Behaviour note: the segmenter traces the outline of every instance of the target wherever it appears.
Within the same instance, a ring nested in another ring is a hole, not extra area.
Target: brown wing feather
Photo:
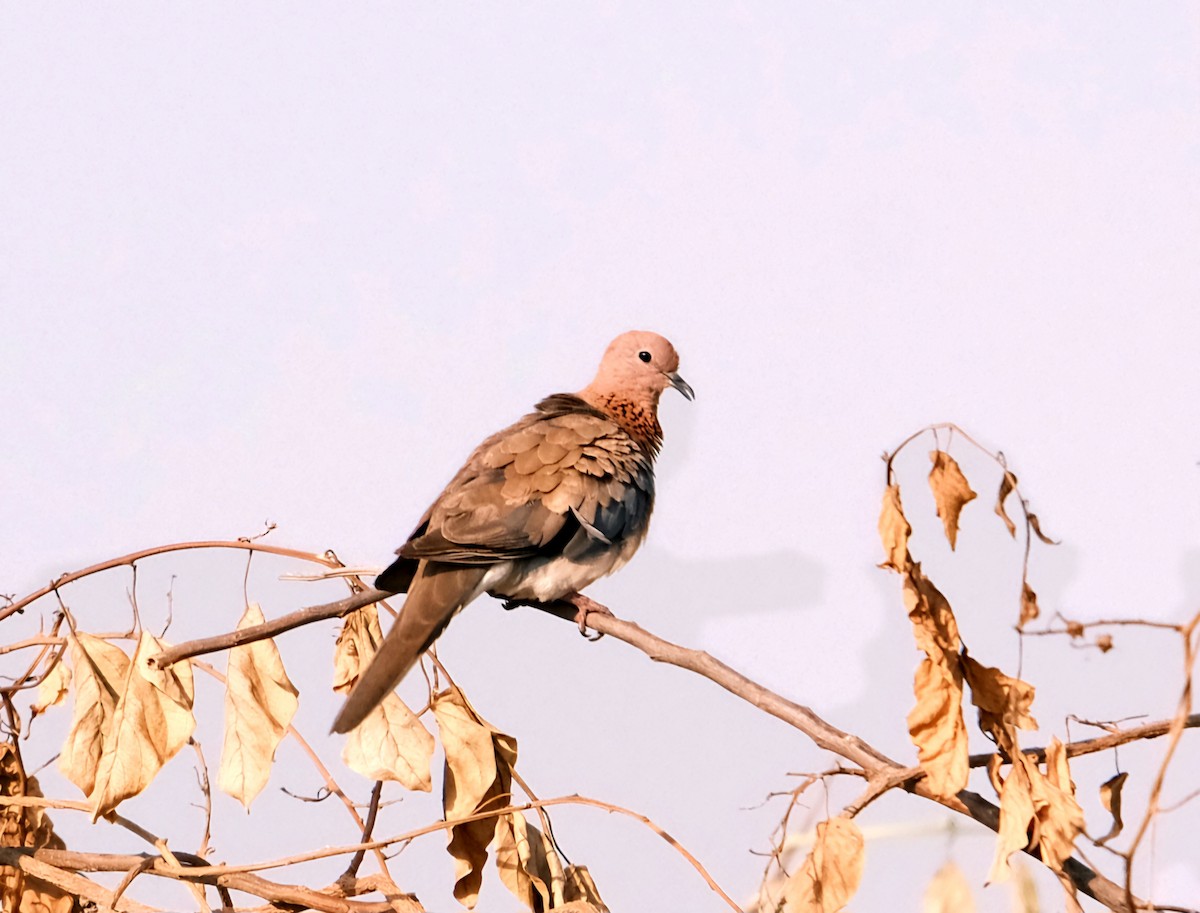
[[[614,496],[622,500],[625,486],[633,483],[644,503],[639,513],[646,516],[653,495],[649,460],[615,423],[574,396],[561,394],[544,400],[536,411],[482,443],[435,502],[422,523],[397,553],[402,557],[379,578],[392,585],[401,584],[413,565],[403,563],[424,559],[457,564],[478,565],[537,556],[579,526],[574,511],[588,521],[601,510],[609,509]],[[615,508],[623,515],[618,527],[625,527],[625,508]],[[622,483],[611,487],[606,482]]]

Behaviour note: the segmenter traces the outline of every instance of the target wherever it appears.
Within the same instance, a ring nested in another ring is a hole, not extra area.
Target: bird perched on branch
[[[656,409],[662,392],[672,386],[690,401],[695,394],[678,373],[679,357],[669,341],[652,332],[634,331],[620,335],[608,346],[593,382],[575,394],[555,394],[541,401],[533,412],[482,442],[432,505],[397,554],[399,558],[376,579],[378,589],[407,595],[402,611],[367,669],[358,679],[332,726],[335,732],[347,732],[357,726],[402,679],[458,611],[484,592],[515,603],[536,604],[564,601],[573,605],[582,631],[588,612],[607,612],[579,591],[627,563],[646,535],[654,497],[653,463],[663,439]]]

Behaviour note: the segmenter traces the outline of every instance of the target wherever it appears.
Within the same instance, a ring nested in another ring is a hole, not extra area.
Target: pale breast
[[[610,574],[624,566],[636,551],[644,536],[644,528],[641,533],[603,550],[596,550],[578,559],[563,556],[545,557],[541,556],[507,562],[504,573],[488,583],[487,591],[493,595],[509,598],[550,602],[580,591],[602,577]]]

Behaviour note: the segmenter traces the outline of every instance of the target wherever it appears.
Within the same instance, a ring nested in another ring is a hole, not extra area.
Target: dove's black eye
[[[649,363],[652,357],[650,352],[645,350],[641,350],[638,354],[640,360],[645,363]]]

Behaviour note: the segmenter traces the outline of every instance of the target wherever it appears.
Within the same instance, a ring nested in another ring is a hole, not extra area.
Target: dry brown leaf
[[[956,655],[961,645],[956,620],[947,599],[923,573],[920,563],[913,563],[905,577],[903,595],[906,610],[913,625],[917,646],[929,655],[945,654]]]
[[[332,690],[344,694],[349,693],[361,672],[366,668],[383,640],[376,605],[372,604],[348,614],[336,641],[333,659],[334,671]]]
[[[1027,582],[1023,581],[1020,605],[1020,614],[1017,629],[1022,631],[1026,624],[1038,618],[1040,614],[1036,593],[1032,589]]]
[[[783,913],[835,913],[843,908],[857,891],[862,875],[864,863],[864,840],[856,824],[850,819],[838,816],[817,824],[814,846],[800,867],[790,876],[784,888]]]
[[[1077,836],[1083,831],[1085,824],[1082,810],[1075,798],[1075,786],[1070,775],[1066,747],[1056,738],[1052,738],[1046,749],[1046,777],[1042,784],[1034,780],[1034,800],[1039,805],[1038,826],[1036,835],[1043,861],[1055,872],[1061,874],[1063,862],[1071,856]]]
[[[1007,513],[1004,506],[1006,498],[1016,487],[1018,483],[1017,478],[1011,471],[1006,470],[1000,486],[995,511],[1005,524],[1011,536],[1015,538],[1016,526]]]
[[[1001,770],[1005,763],[999,753],[992,753],[988,755],[987,764],[987,771],[989,780],[998,797],[1002,788],[1002,783]]]
[[[69,913],[76,908],[74,898],[55,885],[13,867],[0,866],[0,909],[17,913]],[[54,832],[49,816],[40,808],[3,805],[0,809],[0,847],[65,849],[65,844]],[[0,743],[0,797],[32,796],[41,798],[42,794],[36,777],[26,776],[17,751],[12,743]]]
[[[926,773],[930,789],[940,797],[949,799],[965,788],[969,774],[968,736],[961,708],[963,694],[961,673],[957,665],[951,668],[926,657],[919,666],[914,678],[914,692],[918,702],[906,718],[910,737],[917,748],[921,767]]]
[[[129,667],[129,659],[119,647],[84,632],[79,632],[69,639],[70,653],[74,669],[74,700],[72,724],[60,753],[58,764],[61,772],[87,796],[91,795],[107,738],[110,734],[119,694],[123,690]]]
[[[394,780],[410,790],[428,792],[432,790],[431,762],[435,747],[434,738],[420,720],[396,694],[390,693],[348,736],[343,747],[342,760],[349,768],[371,780]]]
[[[501,880],[521,903],[534,913],[542,913],[560,905],[563,898],[561,865],[557,866],[559,873],[556,886],[553,868],[549,860],[557,854],[539,829],[529,823],[520,811],[497,818],[495,840],[496,863]]]
[[[1065,624],[1068,635],[1074,639],[1080,638],[1084,636],[1085,630],[1084,625],[1078,621],[1066,620]]]
[[[1046,774],[1042,773],[1032,755],[1018,754],[1001,791],[999,838],[989,882],[1006,880],[1009,875],[1008,857],[1029,845],[1038,847],[1043,862],[1069,887],[1071,882],[1063,876],[1063,862],[1072,855],[1075,841],[1084,826],[1083,813],[1075,798],[1075,788],[1070,776],[1065,747],[1057,738],[1052,738],[1046,749]],[[1068,902],[1075,904],[1073,893],[1068,891]]]
[[[957,462],[947,452],[936,450],[929,453],[933,464],[928,479],[934,496],[937,514],[943,521],[945,533],[952,550],[956,547],[959,515],[965,504],[976,498],[977,494],[970,487]]]
[[[926,889],[923,899],[923,913],[974,913],[975,904],[970,885],[961,869],[953,861],[948,861],[937,872]]]
[[[1095,639],[1095,645],[1099,648],[1102,653],[1106,653],[1114,647],[1112,636],[1106,633],[1097,636]]]
[[[1056,737],[1046,747],[1046,761],[1047,775],[1041,783],[1035,778],[1033,782],[1035,803],[1038,807],[1038,816],[1034,834],[1043,862],[1054,871],[1064,890],[1064,897],[1068,913],[1083,913],[1074,883],[1064,872],[1063,865],[1073,852],[1075,840],[1085,827],[1084,815],[1075,798],[1075,785],[1070,776],[1066,748]]]
[[[1035,811],[1030,782],[1030,766],[1036,772],[1036,765],[1031,765],[1023,754],[1019,754],[1003,784],[999,794],[1000,807],[995,856],[987,880],[988,884],[1007,881],[1011,874],[1009,859],[1014,853],[1024,850],[1030,841],[1029,830],[1035,816]]]
[[[907,545],[908,539],[911,534],[911,527],[904,515],[901,504],[899,484],[892,484],[885,491],[878,525],[878,529],[885,553],[885,560],[879,567],[890,568],[902,573],[912,564]]]
[[[609,913],[609,909],[603,901],[586,865],[569,865],[564,874],[565,885],[564,894],[567,903],[559,909],[566,913],[576,908],[581,913]]]
[[[434,696],[432,707],[438,724],[445,756],[443,803],[446,821],[453,821],[482,811],[503,809],[509,805],[513,767],[517,757],[517,744],[514,738],[499,731],[479,715],[457,688],[453,687]],[[470,909],[477,900],[488,848],[497,832],[497,817],[454,825],[450,830],[448,850],[455,860],[456,876],[453,896]]]
[[[1028,513],[1027,519],[1036,536],[1044,543],[1050,545],[1062,544],[1058,540],[1054,540],[1047,536],[1041,531],[1039,519],[1036,514]]]
[[[1096,841],[1096,846],[1101,846],[1118,836],[1123,829],[1122,810],[1122,789],[1128,777],[1128,772],[1122,772],[1107,780],[1100,788],[1100,796],[1103,807],[1112,815],[1112,824],[1108,832]]]
[[[26,875],[23,890],[15,913],[71,913],[71,911],[81,911],[85,908],[77,904],[75,896],[65,892],[63,888],[34,876]]]
[[[386,779],[398,782],[408,789],[429,792],[432,788],[431,764],[435,746],[434,737],[413,712],[393,691],[346,737],[341,758],[349,768],[369,779]],[[374,656],[383,638],[375,606],[371,605],[349,615],[338,638],[334,656],[335,673],[333,687],[337,692],[348,692]]]
[[[190,664],[184,660],[162,671],[148,666],[148,659],[169,646],[143,630],[133,658],[129,665],[112,721],[111,730],[106,736],[93,791],[88,798],[93,804],[93,821],[115,808],[121,801],[143,791],[162,768],[186,743],[195,727],[195,718],[192,712],[193,684]]]
[[[37,701],[31,706],[31,720],[51,707],[62,703],[68,694],[71,678],[70,669],[63,658],[60,656],[52,660],[53,664],[44,676],[38,686],[37,693]]]
[[[962,713],[962,669],[958,651],[961,644],[955,619],[948,601],[923,573],[919,563],[914,563],[905,578],[903,595],[918,646],[927,654],[914,675],[914,692],[917,702],[907,719],[911,739],[917,747],[922,768],[926,772],[932,789],[940,796],[949,798],[965,788],[969,772],[968,736]]]
[[[1018,750],[1016,729],[1037,730],[1037,722],[1029,712],[1035,696],[1035,688],[1026,682],[1006,675],[997,668],[984,666],[968,655],[964,655],[964,677],[971,690],[973,703],[978,709],[980,731],[991,734],[1000,748],[1011,758]]]
[[[224,735],[218,782],[219,788],[240,801],[248,811],[251,803],[267,784],[277,748],[287,731],[298,707],[298,691],[286,674],[279,651],[271,638],[233,647],[229,653],[226,681]],[[237,625],[241,629],[263,623],[265,619],[259,604],[248,605]]]

